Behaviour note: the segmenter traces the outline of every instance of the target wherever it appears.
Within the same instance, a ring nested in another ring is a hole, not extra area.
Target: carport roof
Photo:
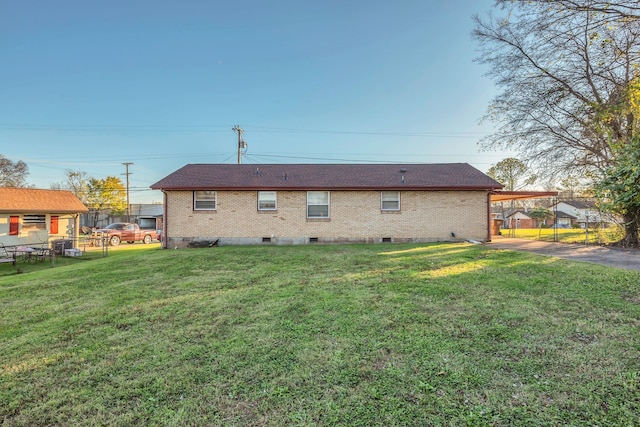
[[[509,201],[514,200],[529,199],[550,197],[558,195],[558,192],[552,191],[493,191],[491,194],[491,202]]]

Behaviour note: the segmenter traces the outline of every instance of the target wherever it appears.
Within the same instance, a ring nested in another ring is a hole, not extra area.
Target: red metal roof
[[[49,190],[26,188],[0,188],[0,212],[9,213],[85,213],[89,211],[82,202],[70,191],[58,190]]]
[[[450,164],[270,164],[266,165],[246,164],[189,164],[151,185],[151,189],[169,190],[225,189],[230,190],[258,190],[262,189],[287,190],[307,190],[314,189],[337,190],[380,189],[405,190],[493,190],[503,188],[501,184],[466,163],[454,163]]]

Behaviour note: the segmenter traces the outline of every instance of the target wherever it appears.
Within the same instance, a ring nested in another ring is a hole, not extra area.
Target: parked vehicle
[[[140,229],[138,224],[132,223],[113,223],[101,229],[94,230],[91,236],[97,239],[106,239],[111,246],[117,246],[123,241],[132,244],[136,241],[141,241],[147,245],[158,238],[155,230]]]

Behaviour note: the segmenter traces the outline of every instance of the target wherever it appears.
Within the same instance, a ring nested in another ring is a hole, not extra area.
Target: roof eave
[[[0,209],[0,213],[26,213],[59,214],[75,214],[88,213],[89,211],[88,209],[82,210],[71,210],[49,209],[44,209],[22,208],[16,208],[12,209]]]
[[[277,186],[279,187],[269,186],[252,187],[246,186],[188,186],[166,187],[150,187],[155,190],[166,191],[187,191],[210,190],[214,189],[221,191],[317,191],[377,191],[381,190],[404,191],[493,191],[498,190],[502,187],[482,186],[457,186],[453,187],[447,186],[413,186],[409,185],[399,186],[374,186],[362,187],[350,186],[346,187],[324,186],[307,186],[303,187],[285,186]]]

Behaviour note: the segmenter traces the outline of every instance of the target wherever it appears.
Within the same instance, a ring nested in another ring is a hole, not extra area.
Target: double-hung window
[[[258,210],[277,210],[277,192],[273,191],[258,191]]]
[[[329,191],[307,191],[307,218],[329,218]]]
[[[216,210],[216,191],[205,190],[203,191],[193,191],[193,206],[194,210]]]
[[[400,191],[381,191],[381,211],[400,211]]]

